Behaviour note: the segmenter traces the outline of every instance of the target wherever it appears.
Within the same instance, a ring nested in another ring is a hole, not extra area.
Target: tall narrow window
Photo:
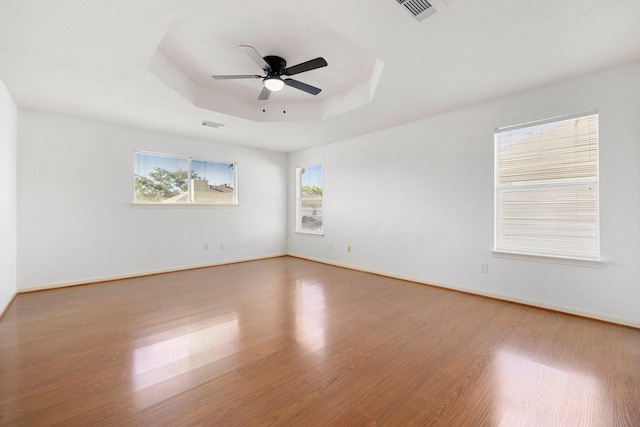
[[[134,158],[134,199],[135,203],[212,204],[237,204],[236,181],[236,163],[218,162],[187,157],[143,152],[136,150]]]
[[[322,165],[315,165],[296,169],[296,192],[297,196],[296,205],[296,231],[299,232],[313,234],[322,234],[323,228],[322,204],[323,194],[323,170]]]
[[[600,259],[599,233],[598,112],[497,129],[495,135],[495,251],[557,257],[586,259]]]

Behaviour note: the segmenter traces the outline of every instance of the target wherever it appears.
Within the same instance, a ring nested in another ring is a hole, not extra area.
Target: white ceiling
[[[255,0],[55,0],[0,0],[0,76],[19,107],[50,111],[172,133],[287,152],[339,140],[640,59],[640,0],[550,0],[528,1],[504,0],[444,0],[446,7],[420,23],[416,21],[394,0],[280,0],[274,3]],[[264,104],[254,100],[249,83],[256,83],[255,96],[259,93],[259,81],[228,82],[238,87],[237,97],[213,81],[208,90],[229,96],[229,102],[242,102],[246,108],[268,109],[271,115],[283,109],[288,112],[265,121],[247,120],[204,101],[195,105],[149,70],[154,58],[170,29],[182,31],[175,37],[179,49],[189,46],[174,64],[199,89],[198,74],[253,74],[256,70],[236,45],[251,44],[264,55],[273,54],[285,57],[290,65],[323,55],[330,66],[295,76],[300,80],[323,88],[323,93],[308,103],[293,88]],[[343,95],[357,81],[340,75],[358,75],[360,63],[351,59],[351,49],[367,61],[381,61],[382,71],[370,101],[340,113],[306,121],[294,121],[295,109]],[[202,119],[225,124],[223,130],[201,126]],[[322,37],[330,32],[336,37]]]

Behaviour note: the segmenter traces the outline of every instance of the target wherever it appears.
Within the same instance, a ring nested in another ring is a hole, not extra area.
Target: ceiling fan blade
[[[303,91],[313,95],[318,95],[321,91],[321,89],[293,79],[286,79],[284,80],[287,85]]]
[[[215,79],[245,79],[262,78],[262,76],[256,75],[213,75],[212,77]]]
[[[263,87],[263,88],[259,95],[258,100],[262,101],[268,99],[271,93],[271,92],[267,87]]]
[[[282,74],[287,75],[293,75],[308,71],[319,68],[324,67],[328,65],[325,59],[321,57],[316,58],[284,69]]]
[[[270,70],[271,66],[266,62],[262,56],[256,49],[251,46],[247,45],[240,45],[239,47],[259,66],[264,70]]]

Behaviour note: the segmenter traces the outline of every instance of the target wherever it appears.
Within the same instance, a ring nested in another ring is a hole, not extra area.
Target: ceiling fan
[[[272,92],[281,90],[286,85],[300,90],[315,96],[320,93],[321,89],[299,81],[289,78],[281,78],[284,76],[289,76],[319,68],[324,67],[328,65],[325,58],[319,57],[287,68],[285,59],[278,56],[267,56],[263,57],[254,47],[247,45],[238,46],[264,71],[264,75],[217,75],[211,76],[215,79],[262,79],[264,86],[258,97],[258,100],[267,100]]]

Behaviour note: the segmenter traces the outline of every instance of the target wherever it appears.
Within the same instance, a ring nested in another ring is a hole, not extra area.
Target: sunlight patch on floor
[[[539,363],[526,356],[508,351],[500,350],[495,360],[496,396],[496,404],[501,426],[569,425],[577,420],[583,420],[579,425],[605,425],[598,422],[604,413],[601,385],[598,379],[574,370],[565,370]]]

